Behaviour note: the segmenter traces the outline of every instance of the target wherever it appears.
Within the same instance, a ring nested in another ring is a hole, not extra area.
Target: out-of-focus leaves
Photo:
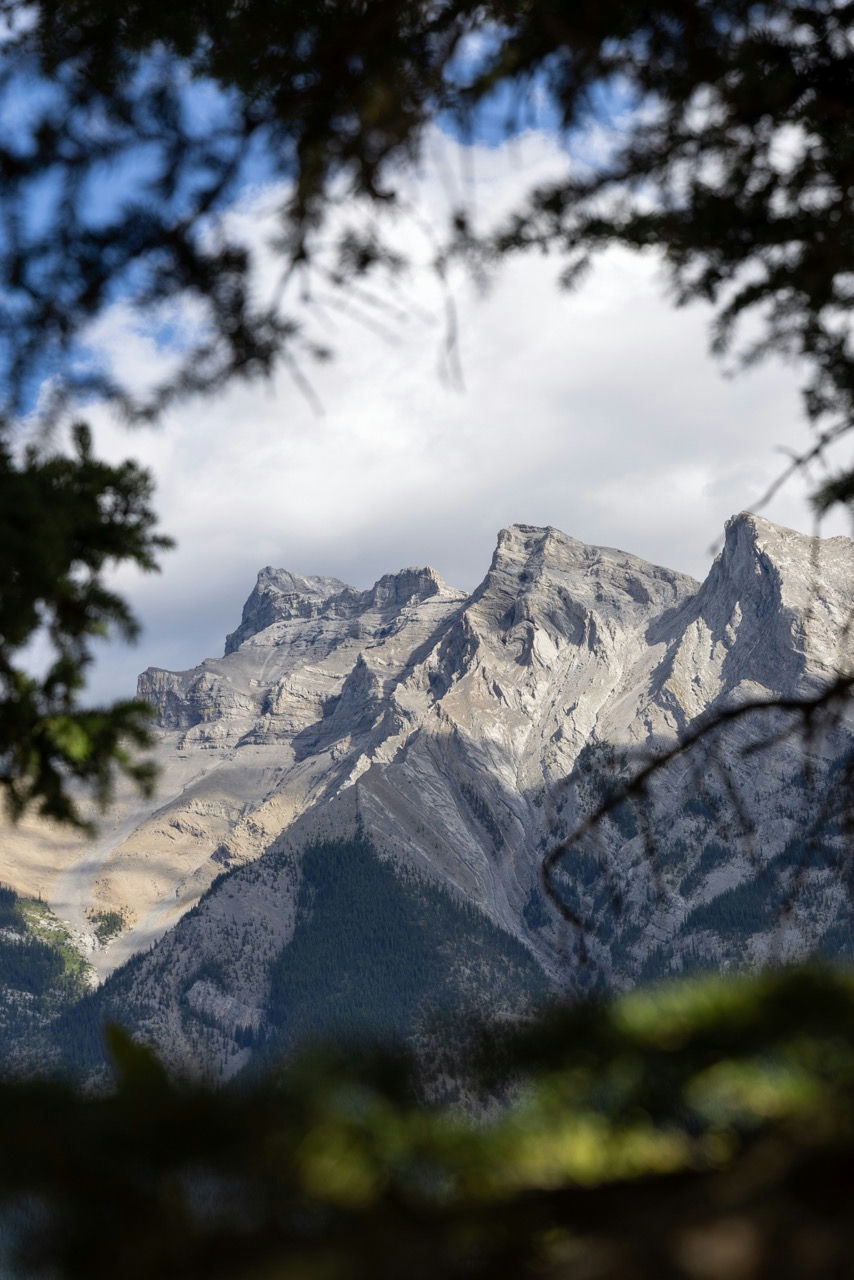
[[[846,471],[823,483],[812,492],[812,502],[818,514],[823,514],[831,507],[838,504],[850,504],[854,498],[854,471]]]
[[[854,981],[848,974],[806,969],[749,979],[685,984],[554,1016],[502,1041],[504,1102],[474,1117],[419,1103],[417,1072],[400,1057],[314,1055],[264,1078],[219,1090],[169,1079],[146,1048],[134,1046],[115,1028],[110,1033],[118,1080],[110,1093],[87,1095],[61,1084],[6,1084],[0,1088],[0,1201],[32,1206],[28,1219],[15,1218],[21,1259],[65,1277],[269,1277],[557,1277],[781,1280],[843,1276],[854,1241],[847,1191],[854,1168]]]

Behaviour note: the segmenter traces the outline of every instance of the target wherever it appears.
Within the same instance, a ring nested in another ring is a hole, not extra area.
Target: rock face
[[[554,879],[569,914],[586,928],[572,928],[541,890],[543,856],[601,804],[643,756],[668,749],[703,716],[721,707],[814,693],[843,670],[854,571],[854,543],[844,537],[817,541],[743,512],[728,522],[723,548],[703,584],[620,551],[586,545],[553,529],[517,525],[501,532],[488,574],[472,596],[449,588],[431,568],[383,576],[368,592],[271,568],[263,569],[221,657],[179,674],[150,668],[140,676],[138,692],[155,706],[163,734],[157,752],[164,771],[155,811],[120,814],[94,855],[59,878],[52,905],[68,919],[92,905],[122,907],[132,927],[92,959],[105,972],[155,940],[197,901],[222,871],[235,871],[206,897],[198,913],[165,940],[172,954],[193,931],[174,1001],[204,1020],[256,1030],[262,1020],[267,962],[292,936],[301,849],[313,839],[347,836],[358,826],[384,854],[447,888],[529,949],[551,981],[566,988],[600,980],[619,985],[692,963],[758,963],[844,937],[851,924],[847,900],[832,865],[844,842],[833,799],[849,731],[839,722],[804,746],[782,712],[754,713],[714,736],[702,756],[678,757],[652,779],[644,794],[616,807],[560,861]],[[218,921],[226,904],[241,933],[227,972],[252,974],[243,982],[203,970],[224,944]],[[811,832],[810,815],[824,814],[822,832]],[[774,746],[745,752],[773,736]]]

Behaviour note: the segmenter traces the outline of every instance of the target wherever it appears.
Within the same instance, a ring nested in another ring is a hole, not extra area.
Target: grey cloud
[[[706,572],[711,546],[731,512],[752,505],[783,462],[776,447],[805,441],[794,370],[771,366],[728,380],[707,353],[707,314],[700,308],[675,311],[663,295],[655,260],[610,252],[577,294],[562,294],[555,285],[558,263],[537,257],[506,265],[488,296],[481,298],[462,279],[455,285],[465,391],[450,390],[436,374],[443,333],[434,281],[412,283],[416,298],[422,288],[424,305],[391,345],[364,327],[341,320],[335,338],[338,358],[309,374],[324,407],[319,417],[283,374],[272,387],[240,388],[173,413],[160,432],[133,434],[101,421],[98,433],[101,448],[113,456],[133,452],[155,470],[164,529],[177,535],[178,550],[164,557],[162,577],[143,580],[118,574],[117,582],[133,602],[146,628],[140,645],[103,651],[92,677],[92,696],[120,696],[133,691],[136,673],[149,664],[179,668],[220,653],[259,568],[268,562],[301,572],[328,574],[365,587],[383,573],[409,564],[432,564],[453,585],[473,589],[488,567],[498,527],[518,521],[554,525],[581,539],[616,546],[701,577]],[[517,145],[513,164],[494,153],[477,156],[483,190],[504,201],[525,178],[518,147],[528,145],[541,168],[555,161],[554,144],[538,139]],[[103,339],[133,368],[157,358],[123,315],[103,327]],[[797,527],[810,528],[803,483],[795,482],[764,514]],[[425,187],[427,200],[439,200],[439,184]]]

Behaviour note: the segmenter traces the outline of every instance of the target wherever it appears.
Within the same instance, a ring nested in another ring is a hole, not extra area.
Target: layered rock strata
[[[121,908],[131,927],[92,957],[102,974],[155,940],[196,902],[216,877],[274,850],[297,850],[315,835],[345,835],[359,822],[381,849],[447,885],[525,943],[557,982],[576,964],[579,940],[540,889],[542,857],[629,771],[633,754],[666,751],[700,716],[740,702],[809,695],[845,668],[854,550],[849,539],[814,540],[744,512],[728,522],[724,544],[704,583],[615,550],[586,545],[554,529],[517,525],[501,532],[488,574],[471,596],[447,587],[433,569],[409,569],[382,578],[368,591],[267,567],[262,570],[222,656],[183,673],[150,668],[140,676],[138,693],[155,706],[161,727],[157,755],[162,771],[156,806],[119,809],[95,846],[69,862],[49,890],[54,908],[80,930],[93,909]],[[696,948],[729,963],[720,931],[684,928],[696,910],[749,880],[803,837],[804,807],[826,802],[828,772],[849,741],[843,725],[809,744],[806,760],[800,738],[779,741],[771,755],[743,750],[782,720],[738,722],[698,773],[696,760],[678,760],[654,780],[643,805],[628,802],[599,825],[598,846],[573,847],[558,870],[572,917],[593,922],[584,948],[611,981],[624,981],[668,946],[676,957]],[[809,932],[794,913],[783,928],[752,928],[740,945],[748,958],[799,947]],[[830,879],[817,877],[813,935],[833,926],[842,902]],[[202,984],[192,997],[197,1006],[213,1007],[211,991]],[[741,828],[744,806],[761,838]]]

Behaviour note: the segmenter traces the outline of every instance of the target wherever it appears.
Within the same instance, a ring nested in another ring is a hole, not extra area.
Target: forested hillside
[[[230,884],[226,876],[157,949],[134,957],[99,988],[67,1006],[36,1041],[62,1071],[82,1080],[102,1078],[106,1063],[103,1028],[112,1021],[163,1051],[175,1069],[230,1075],[251,1065],[255,1074],[315,1042],[358,1046],[405,1044],[416,1053],[432,1079],[453,1090],[451,1064],[474,1027],[486,1020],[511,1021],[530,1017],[554,995],[554,988],[528,949],[462,898],[397,861],[382,858],[363,833],[351,839],[315,843],[302,852],[294,929],[289,941],[269,949],[253,1006],[247,978],[256,936],[248,927],[221,933],[208,909]]]
[[[42,901],[20,897],[10,887],[0,885],[0,1070],[14,1070],[26,1062],[33,1066],[32,1049],[63,1009],[74,1006],[90,988],[93,976],[66,928]]]

